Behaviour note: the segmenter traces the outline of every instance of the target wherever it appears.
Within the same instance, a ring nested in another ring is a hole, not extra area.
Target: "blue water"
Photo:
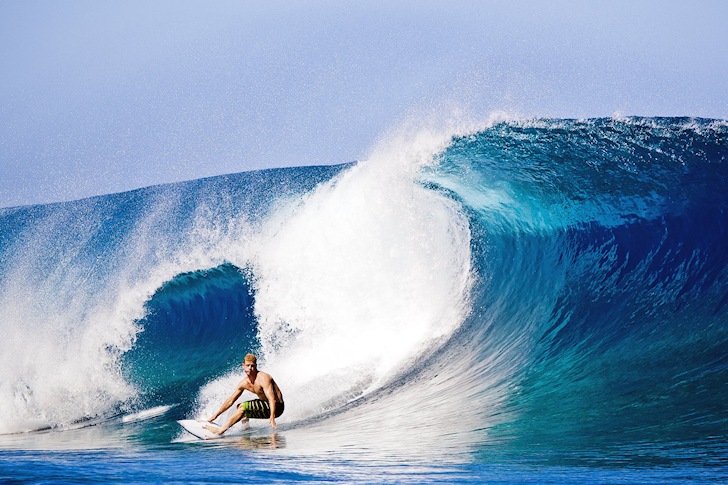
[[[724,121],[680,118],[632,118],[624,119],[501,121],[448,129],[402,130],[382,139],[364,161],[336,166],[288,168],[228,175],[57,204],[0,209],[0,481],[61,482],[410,482],[624,483],[717,482],[728,480],[728,125]],[[260,355],[260,368],[274,375],[287,401],[276,433],[263,421],[246,431],[232,429],[222,441],[202,442],[184,434],[175,420],[210,416],[242,377],[239,360],[250,350]]]

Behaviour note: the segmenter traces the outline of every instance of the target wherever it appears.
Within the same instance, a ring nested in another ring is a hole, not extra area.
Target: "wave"
[[[502,385],[511,387],[505,409],[510,414],[502,435],[529,443],[571,441],[573,446],[626,437],[663,442],[707,439],[726,426],[725,417],[718,410],[726,392],[719,383],[725,378],[726,312],[726,258],[725,193],[719,188],[726,183],[726,124],[707,120],[667,119],[547,121],[502,124],[475,136],[456,139],[435,171],[426,178],[464,200],[482,233],[478,274],[487,276],[473,305],[480,309],[469,323],[468,339],[477,342],[472,349],[480,362],[500,353],[513,372]],[[484,375],[504,369],[504,362],[483,368]]]
[[[185,415],[205,415],[225,398],[241,375],[237,362],[247,351],[254,350],[284,390],[288,407],[281,421],[351,439],[374,430],[412,428],[419,448],[425,443],[487,451],[489,442],[517,446],[577,446],[645,440],[655,443],[720,442],[728,429],[725,413],[728,297],[727,165],[728,125],[723,121],[679,118],[630,118],[579,120],[504,120],[459,129],[401,131],[383,140],[364,161],[339,166],[281,169],[232,175],[61,204],[7,209],[1,212],[0,307],[3,329],[0,432],[67,424],[80,418],[175,403]],[[404,419],[415,407],[417,419]]]

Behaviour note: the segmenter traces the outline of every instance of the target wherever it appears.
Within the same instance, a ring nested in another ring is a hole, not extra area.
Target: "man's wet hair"
[[[244,357],[244,359],[243,363],[250,362],[257,364],[257,359],[255,355],[250,353]]]

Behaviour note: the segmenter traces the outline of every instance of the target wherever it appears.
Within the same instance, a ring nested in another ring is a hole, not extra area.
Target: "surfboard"
[[[178,420],[177,422],[188,432],[199,439],[204,440],[213,439],[217,439],[222,437],[205,428],[204,425],[208,424],[212,424],[216,426],[220,426],[216,422],[208,423],[207,421],[197,420]]]

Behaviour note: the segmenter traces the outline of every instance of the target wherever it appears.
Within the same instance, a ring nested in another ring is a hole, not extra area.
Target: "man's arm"
[[[273,382],[271,377],[269,376],[263,384],[263,390],[268,400],[269,405],[270,409],[270,416],[269,420],[271,425],[274,429],[277,429],[277,425],[275,421],[276,405],[277,403],[273,386]]]
[[[219,416],[232,406],[237,399],[242,395],[244,389],[241,381],[239,385],[230,397],[225,401],[221,407],[207,422],[212,422]]]

